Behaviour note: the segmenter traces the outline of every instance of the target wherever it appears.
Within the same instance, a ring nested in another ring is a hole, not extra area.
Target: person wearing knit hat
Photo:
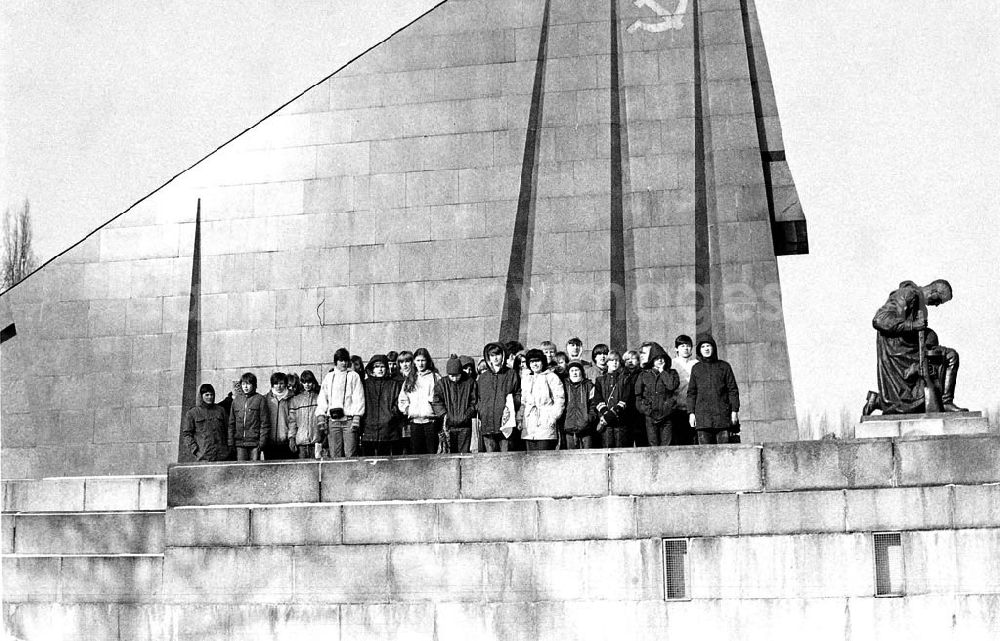
[[[223,409],[215,403],[215,391],[212,385],[205,383],[200,386],[197,405],[186,412],[182,432],[184,442],[193,459],[201,461],[223,461],[229,458],[227,415]]]
[[[361,421],[361,451],[364,456],[385,456],[403,453],[402,428],[403,416],[398,406],[398,399],[403,382],[389,374],[389,359],[383,354],[375,354],[370,359],[366,368],[368,376],[363,381],[366,404],[366,412]]]
[[[446,368],[447,377],[441,379],[435,384],[432,405],[435,416],[445,417],[445,429],[448,433],[450,453],[470,453],[472,422],[477,413],[478,401],[477,385],[464,371],[461,360],[458,356],[453,355],[448,361]]]
[[[597,415],[593,406],[594,392],[593,384],[586,376],[587,369],[580,361],[573,361],[566,366],[567,376],[564,382],[565,388],[566,407],[563,422],[563,430],[565,434],[567,449],[589,449],[595,446],[594,439],[596,433]]]

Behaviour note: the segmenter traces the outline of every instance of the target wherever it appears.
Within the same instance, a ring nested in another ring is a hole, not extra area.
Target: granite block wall
[[[274,369],[325,372],[336,347],[362,354],[426,346],[436,355],[481,353],[483,343],[502,337],[529,343],[580,336],[588,348],[601,341],[623,349],[653,338],[668,346],[675,335],[712,332],[735,371],[744,396],[744,441],[790,440],[797,437],[776,259],[789,249],[776,231],[785,220],[803,220],[783,153],[773,94],[752,0],[683,2],[665,19],[648,4],[601,0],[520,0],[508,3],[449,0],[293,101],[99,229],[0,298],[17,335],[3,344],[3,477],[159,473],[178,456],[178,424],[198,382],[211,381],[223,395],[244,370],[254,371],[263,382]]]

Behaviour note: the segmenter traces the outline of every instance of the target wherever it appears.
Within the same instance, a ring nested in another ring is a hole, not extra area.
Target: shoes
[[[944,404],[942,408],[944,412],[965,412],[970,411],[966,408],[957,407],[953,402],[949,402]]]

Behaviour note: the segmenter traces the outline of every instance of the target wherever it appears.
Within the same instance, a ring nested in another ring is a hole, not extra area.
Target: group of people
[[[710,335],[696,341],[685,335],[677,336],[673,358],[658,342],[648,342],[621,354],[600,343],[591,349],[592,362],[584,361],[582,340],[572,337],[561,352],[551,340],[527,351],[518,341],[488,343],[479,360],[451,354],[442,376],[427,348],[373,355],[366,364],[343,347],[334,353],[333,366],[320,381],[310,369],[297,374],[273,373],[267,394],[258,393],[256,375],[246,372],[233,386],[232,393],[217,404],[214,386],[201,384],[197,405],[186,413],[181,434],[193,458],[207,461],[304,459],[411,454],[466,453],[472,450],[494,452],[726,443],[739,441],[739,390],[730,364],[718,358],[718,347]]]

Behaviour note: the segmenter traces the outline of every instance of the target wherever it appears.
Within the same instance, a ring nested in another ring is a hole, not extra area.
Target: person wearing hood
[[[435,416],[444,418],[451,453],[470,453],[472,422],[477,413],[478,397],[476,384],[465,372],[461,359],[454,355],[449,358],[446,367],[446,376],[437,381],[434,388],[432,403]]]
[[[693,366],[687,392],[687,407],[690,414],[690,426],[696,430],[697,444],[730,443],[731,433],[738,429],[740,404],[739,392],[733,371],[729,363],[718,358],[716,343],[711,336],[705,336],[698,339],[696,350],[699,361]]]
[[[184,442],[193,457],[199,461],[223,461],[229,458],[227,415],[222,407],[215,403],[215,391],[213,385],[205,383],[200,386],[197,405],[186,412],[182,432]]]
[[[603,430],[605,437],[605,447],[612,448],[632,447],[635,442],[635,437],[630,420],[629,409],[631,402],[631,380],[628,372],[622,363],[622,357],[617,351],[611,351],[608,355],[606,373],[597,379],[595,384],[594,407],[599,418],[598,431]]]
[[[366,411],[361,423],[361,451],[363,456],[386,456],[402,453],[401,434],[400,426],[403,417],[398,406],[398,399],[403,382],[390,375],[389,359],[384,355],[375,353],[370,359],[366,368],[367,375],[363,382],[366,404]]]
[[[676,371],[670,367],[671,360],[664,349],[656,342],[644,343],[640,351],[640,360],[643,369],[636,379],[634,391],[637,409],[645,418],[646,435],[650,446],[664,446],[674,444],[673,433],[672,414],[677,404],[676,393],[679,386],[679,377]]]
[[[523,416],[523,437],[528,451],[556,449],[558,441],[558,423],[563,414],[565,406],[565,389],[559,377],[547,368],[547,362],[542,350],[531,349],[524,355],[529,369],[522,375],[521,386],[521,396]]]
[[[484,347],[483,356],[487,368],[477,377],[478,411],[485,452],[516,451],[520,449],[520,432],[515,418],[520,405],[521,390],[519,373],[508,366],[508,355],[506,349],[501,343],[491,342]]]
[[[312,370],[304,370],[299,378],[302,390],[293,396],[288,406],[288,435],[289,443],[294,445],[300,459],[320,459],[323,437],[325,429],[325,417],[316,417],[316,411],[319,388],[319,384]]]
[[[595,396],[593,383],[587,378],[585,365],[578,361],[573,361],[567,367],[567,376],[564,382],[566,407],[563,422],[563,430],[566,440],[566,449],[590,449],[595,447],[595,438],[598,433],[597,425],[598,421],[594,402]]]

